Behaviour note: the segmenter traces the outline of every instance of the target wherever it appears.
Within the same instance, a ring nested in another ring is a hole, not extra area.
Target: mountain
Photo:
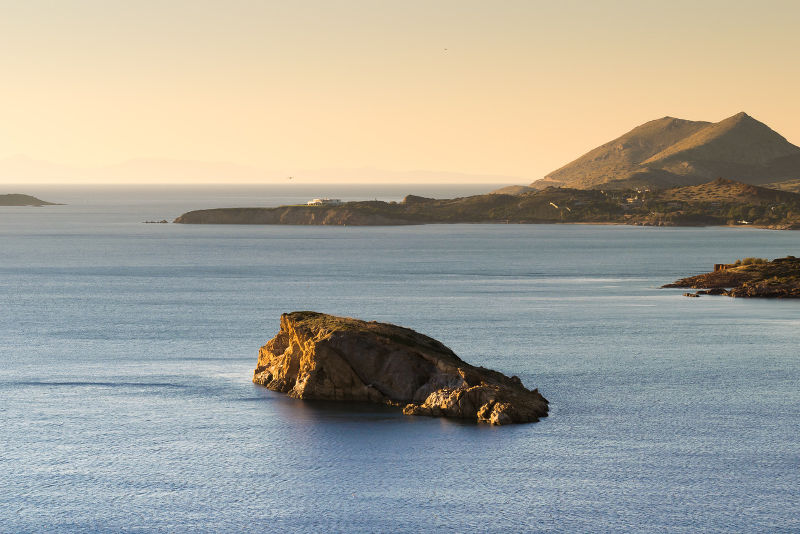
[[[34,159],[23,155],[15,155],[10,157],[0,158],[0,183],[10,183],[15,184],[41,182],[52,182],[54,178],[67,178],[71,179],[80,177],[82,169],[75,168],[68,166],[41,160]]]
[[[251,167],[229,162],[203,161],[140,158],[128,160],[122,163],[90,169],[86,174],[95,180],[122,183],[234,183],[238,182],[253,183],[269,181],[275,178],[267,172]]]
[[[667,117],[648,122],[593,150],[530,185],[537,188],[552,186],[580,188],[600,188],[620,189],[643,186],[660,188],[700,184],[719,177],[758,185],[786,181],[800,178],[800,149],[763,123],[742,112],[716,123],[685,120]]]
[[[0,158],[0,183],[101,183],[105,184],[132,183],[247,183],[265,182],[275,178],[267,173],[253,168],[226,162],[207,162],[159,159],[135,159],[117,164],[101,166],[71,166],[35,159],[22,155]],[[280,177],[285,181],[285,175]]]

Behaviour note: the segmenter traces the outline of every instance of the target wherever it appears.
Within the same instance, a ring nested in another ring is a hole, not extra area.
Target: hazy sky
[[[421,1],[69,0],[0,0],[0,158],[18,154],[70,165],[108,165],[137,157],[231,162],[266,169],[349,168],[367,166],[397,170],[421,169],[512,175],[527,183],[640,123],[667,115],[713,122],[744,110],[800,145],[800,30],[800,1],[721,1]]]

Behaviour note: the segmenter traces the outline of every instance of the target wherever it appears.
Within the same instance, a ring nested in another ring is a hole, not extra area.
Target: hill
[[[639,187],[660,188],[700,184],[719,177],[756,185],[800,179],[800,148],[792,144],[768,126],[742,112],[717,123],[685,120],[667,117],[648,122],[576,159],[530,185],[537,188],[560,186],[579,188],[605,188],[622,189]]]
[[[56,205],[56,204],[42,200],[32,196],[23,194],[5,194],[0,196],[0,206],[35,206]]]

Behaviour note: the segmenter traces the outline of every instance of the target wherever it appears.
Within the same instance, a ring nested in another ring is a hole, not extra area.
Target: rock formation
[[[668,288],[683,288],[704,289],[695,293],[684,293],[685,296],[694,297],[702,295],[724,295],[732,297],[791,298],[800,298],[800,258],[788,256],[770,261],[758,258],[746,258],[733,264],[720,264],[711,272],[681,279],[661,287]]]
[[[253,382],[300,399],[363,401],[402,406],[404,414],[452,417],[500,425],[514,423],[534,422],[548,414],[548,401],[536,390],[527,390],[517,376],[508,377],[498,372],[468,364],[440,342],[409,329],[389,324],[339,317],[307,311],[282,314],[279,333],[260,349],[257,367],[254,372]]]

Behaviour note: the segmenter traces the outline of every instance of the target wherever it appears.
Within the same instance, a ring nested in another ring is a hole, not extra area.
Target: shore
[[[186,212],[173,221],[184,224],[270,224],[376,226],[466,223],[501,224],[621,224],[647,226],[669,226],[692,227],[715,226],[752,227],[774,229],[800,229],[800,195],[759,188],[740,183],[715,181],[703,186],[684,187],[663,191],[610,191],[551,188],[515,195],[493,193],[446,199],[438,199],[409,195],[399,202],[369,201],[345,201],[322,199],[313,205],[287,205],[273,208],[257,207],[205,209]]]
[[[701,290],[694,293],[684,293],[689,297],[696,297],[702,295],[722,295],[732,297],[785,298],[800,298],[800,258],[788,256],[770,261],[762,258],[746,258],[730,264],[719,264],[714,266],[714,271],[677,280],[678,281],[661,286],[665,288],[688,288]]]

